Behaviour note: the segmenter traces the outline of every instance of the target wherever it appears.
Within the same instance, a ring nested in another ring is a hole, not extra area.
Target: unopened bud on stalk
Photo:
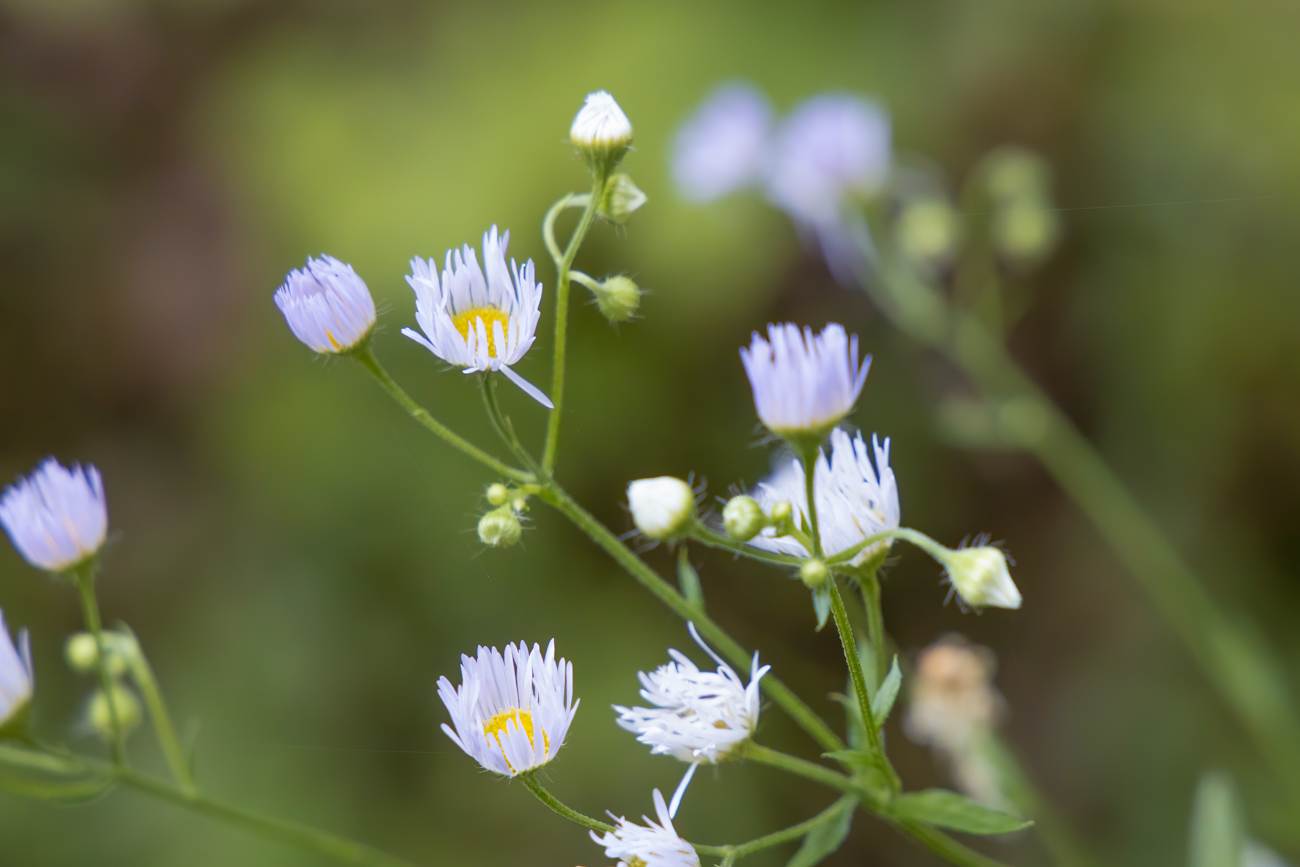
[[[1059,221],[1055,212],[1051,210],[1046,202],[1036,197],[1031,197],[1018,200],[998,212],[990,226],[994,245],[1001,255],[1015,264],[1031,264],[1045,258],[1055,246],[1059,233]]]
[[[622,159],[632,142],[633,130],[629,119],[615,100],[607,91],[601,90],[589,94],[571,126],[570,139],[587,161],[593,172],[604,176]]]
[[[499,483],[493,483],[487,488],[486,497],[489,503],[494,506],[499,506],[505,503],[509,495],[509,491],[505,484]]]
[[[113,681],[111,687],[114,705],[110,708],[107,694],[102,690],[97,690],[92,697],[88,710],[88,720],[94,731],[106,740],[110,740],[114,733],[113,721],[115,717],[118,727],[123,734],[129,734],[142,721],[142,709],[140,703],[132,691],[119,682]]]
[[[742,495],[731,498],[723,509],[724,526],[728,536],[737,541],[746,542],[753,538],[768,525],[768,519],[761,507],[752,497]]]
[[[518,543],[522,534],[522,527],[511,506],[505,505],[487,513],[480,519],[477,529],[480,540],[485,544],[494,547],[508,547]]]
[[[802,564],[799,573],[800,580],[808,587],[815,590],[825,586],[830,577],[830,571],[826,564],[820,559],[809,559]]]
[[[653,540],[665,540],[681,534],[690,528],[695,520],[695,494],[688,483],[678,478],[665,476],[634,481],[628,485],[627,496],[633,520],[638,530]]]
[[[792,521],[793,511],[793,507],[791,503],[787,501],[779,501],[772,506],[770,515],[772,525],[778,528],[778,533],[784,528],[788,534],[787,524]]]
[[[98,659],[98,647],[93,634],[82,632],[70,636],[65,645],[65,657],[69,665],[74,671],[85,674],[96,671]],[[106,658],[107,669],[112,676],[119,676],[126,672],[127,663],[121,654],[113,651],[113,643],[116,637],[114,633],[104,632],[103,639],[107,653]]]
[[[1022,604],[1022,596],[1010,577],[1006,557],[1000,549],[990,546],[982,546],[955,550],[948,549],[939,559],[945,567],[949,581],[964,602],[973,607],[997,607],[1017,610]]]
[[[951,259],[956,250],[960,233],[960,224],[956,213],[948,202],[940,198],[924,198],[907,205],[899,219],[898,236],[901,250],[908,259],[921,264],[930,265],[941,264]]]
[[[625,276],[616,275],[606,279],[595,286],[592,290],[599,310],[612,325],[631,319],[639,309],[641,290],[633,280]]]
[[[986,182],[989,195],[1001,205],[1028,198],[1044,198],[1050,194],[1051,180],[1051,169],[1042,157],[1032,151],[1018,147],[1009,146],[996,149],[984,159]]]
[[[598,214],[602,218],[618,225],[625,225],[630,215],[646,203],[647,195],[637,187],[630,177],[624,173],[618,173],[611,176],[607,182],[603,196],[598,209]]]

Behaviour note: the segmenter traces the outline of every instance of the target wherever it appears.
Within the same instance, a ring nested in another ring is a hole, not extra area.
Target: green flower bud
[[[646,194],[636,186],[630,177],[624,173],[616,173],[610,177],[606,185],[597,213],[601,218],[618,225],[625,225],[630,215],[644,205],[647,200]]]
[[[731,538],[741,542],[746,542],[755,537],[768,524],[768,520],[761,507],[752,497],[742,495],[731,498],[722,510],[725,530]]]
[[[999,548],[986,546],[949,550],[939,557],[946,570],[949,581],[964,602],[973,607],[994,607],[1017,609],[1021,607],[1022,596],[1010,577],[1006,557]]]
[[[489,503],[495,506],[499,506],[505,503],[509,494],[508,488],[503,483],[494,483],[487,488],[486,497]]]
[[[924,198],[909,204],[903,211],[898,223],[898,237],[901,250],[908,259],[923,264],[939,264],[950,260],[956,251],[960,234],[960,224],[958,216],[952,206],[942,198]]]
[[[522,527],[512,508],[508,505],[487,513],[480,519],[477,529],[480,540],[485,544],[494,547],[509,547],[519,542],[522,534]]]
[[[142,720],[142,709],[139,701],[131,690],[119,682],[114,681],[111,687],[113,702],[111,709],[106,692],[97,689],[92,697],[88,710],[88,721],[95,732],[106,740],[112,739],[114,731],[113,722],[115,716],[119,728],[125,734],[129,734]]]
[[[805,585],[814,590],[824,586],[830,578],[830,570],[821,559],[809,559],[802,564],[798,575]]]
[[[1051,180],[1051,169],[1042,157],[1032,151],[1017,147],[1004,147],[991,152],[984,160],[984,169],[988,193],[997,202],[1004,205],[1022,199],[1044,199],[1050,194]]]
[[[91,633],[82,632],[70,636],[65,645],[65,657],[70,667],[76,672],[85,674],[96,671],[98,656],[98,648],[94,637]],[[124,638],[113,632],[103,632],[103,639],[107,654],[106,660],[108,672],[115,677],[123,675],[127,668],[127,661],[122,655],[120,646],[115,645]]]
[[[611,324],[627,321],[635,315],[639,308],[641,291],[635,282],[626,276],[617,275],[608,278],[600,283],[592,290],[600,311]]]
[[[793,514],[793,506],[787,501],[780,501],[773,505],[770,515],[772,525],[776,527],[781,528],[791,521]]]
[[[1059,233],[1059,221],[1056,213],[1049,208],[1046,202],[1037,198],[1024,198],[1014,202],[996,214],[991,225],[991,231],[994,245],[1000,254],[1015,264],[1031,264],[1045,258],[1055,246]]]

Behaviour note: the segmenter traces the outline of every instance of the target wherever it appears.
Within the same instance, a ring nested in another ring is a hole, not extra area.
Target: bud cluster
[[[986,158],[984,170],[986,192],[992,201],[994,211],[990,227],[991,238],[994,248],[1005,262],[1012,267],[1027,268],[1036,265],[1049,255],[1055,247],[1060,231],[1059,218],[1051,198],[1051,172],[1045,161],[1032,151],[1009,147],[996,150]]]
[[[515,488],[510,488],[501,483],[494,483],[487,488],[486,497],[489,503],[497,507],[482,516],[478,523],[477,530],[481,543],[493,547],[509,547],[519,542],[522,535],[522,525],[519,516],[527,511],[528,492]]]
[[[104,654],[103,665],[109,679],[107,691],[101,686],[94,691],[86,707],[86,721],[94,732],[105,740],[112,741],[117,733],[128,734],[140,724],[143,718],[141,702],[124,680],[132,671],[140,649],[133,634],[107,630],[100,635]],[[79,632],[69,637],[64,648],[65,658],[71,668],[81,674],[92,675],[100,669],[100,644],[90,632]]]

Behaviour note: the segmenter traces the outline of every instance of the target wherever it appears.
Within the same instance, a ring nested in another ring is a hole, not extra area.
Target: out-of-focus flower
[[[460,748],[487,770],[510,777],[541,766],[554,758],[563,744],[579,703],[573,700],[572,665],[561,658],[556,662],[553,639],[543,656],[537,644],[530,651],[525,643],[508,645],[504,655],[495,648],[479,647],[477,658],[461,655],[462,685],[457,688],[444,676],[438,682],[439,695],[450,713],[454,727],[443,724],[442,729]]]
[[[889,462],[889,439],[882,445],[873,434],[870,452],[861,434],[852,437],[842,429],[832,432],[830,456],[823,449],[815,464],[815,493],[823,552],[831,557],[883,531],[895,529],[900,525],[900,508],[897,484]],[[758,486],[754,495],[766,510],[781,502],[789,502],[795,510],[795,524],[807,523],[808,515],[804,467],[798,459],[789,459]],[[777,537],[775,528],[767,528],[749,542],[757,548],[807,558],[812,554],[791,537]],[[890,547],[889,540],[868,546],[850,562],[857,566]]]
[[[891,127],[888,115],[875,103],[850,94],[822,94],[805,101],[788,116],[777,133],[768,170],[767,187],[770,199],[797,220],[817,226],[840,221],[844,202],[850,197],[868,195],[880,189],[888,175],[891,157]]]
[[[484,270],[479,267],[476,251],[469,245],[447,252],[440,282],[434,260],[411,259],[412,274],[405,278],[416,294],[416,319],[424,334],[407,327],[401,331],[445,361],[464,368],[464,372],[499,371],[545,407],[554,406],[546,395],[511,369],[525,355],[534,342],[542,290],[531,259],[521,268],[512,259],[508,269],[506,262],[509,231],[499,237],[495,224],[483,237]]]
[[[139,700],[131,689],[119,681],[110,681],[111,706],[108,693],[101,689],[95,691],[87,708],[87,721],[94,732],[107,741],[113,740],[116,731],[126,735],[135,729],[143,720],[143,711]]]
[[[897,232],[900,249],[908,259],[920,265],[930,267],[947,265],[956,253],[961,234],[961,223],[955,210],[946,199],[936,196],[930,196],[907,203],[899,217]]]
[[[661,793],[657,788],[652,793],[659,823],[643,816],[646,826],[639,826],[610,812],[618,827],[600,837],[593,831],[590,836],[595,842],[604,847],[606,856],[618,859],[617,867],[700,867],[699,856],[690,844],[677,835]]]
[[[939,751],[950,763],[956,785],[973,798],[991,807],[1003,809],[1007,806],[996,766],[985,748],[988,739],[1005,712],[1005,701],[992,682],[997,660],[989,649],[972,645],[961,635],[949,635],[922,651],[917,660],[908,709],[903,721],[904,731],[912,741]]]
[[[274,300],[294,335],[303,343],[318,353],[329,354],[341,353],[354,348],[368,336],[376,321],[376,308],[367,286],[350,265],[327,254],[318,259],[308,258],[304,269],[289,272],[284,284],[275,292]]]
[[[705,644],[692,623],[688,625],[693,639],[718,665],[716,672],[702,671],[687,657],[675,649],[668,650],[672,661],[649,673],[639,672],[640,694],[654,708],[614,706],[620,727],[637,735],[638,741],[651,747],[652,754],[672,756],[691,765],[669,804],[669,817],[675,815],[682,796],[699,764],[720,762],[730,757],[737,747],[752,736],[757,727],[761,702],[758,683],[771,666],[759,667],[758,652],[753,655],[749,685],[743,684],[736,672]]]
[[[20,726],[33,694],[34,674],[31,658],[29,635],[25,629],[19,632],[17,644],[12,640],[4,619],[3,611],[0,611],[0,735]]]
[[[868,355],[859,366],[857,336],[848,336],[842,325],[830,323],[816,337],[810,328],[799,329],[795,324],[769,324],[767,341],[755,331],[749,348],[739,350],[750,381],[758,417],[770,430],[786,438],[825,434],[851,411],[865,383],[871,359]]]
[[[594,167],[607,172],[625,154],[633,139],[633,129],[630,121],[617,102],[607,91],[601,90],[587,95],[583,106],[576,115],[571,126],[570,139]]]
[[[633,481],[628,485],[627,494],[630,510],[637,529],[649,538],[662,541],[679,534],[689,527],[695,516],[695,493],[686,481],[673,477],[665,476]]]
[[[997,607],[1017,610],[1022,605],[1022,597],[1010,576],[1006,557],[1000,549],[987,545],[980,544],[976,547],[969,547],[948,551],[939,558],[946,569],[949,582],[964,603],[974,607]]]
[[[697,202],[708,202],[761,181],[771,136],[772,114],[768,100],[756,89],[744,83],[728,83],[715,89],[678,131],[672,155],[672,175],[682,197]]]
[[[16,549],[32,565],[51,572],[65,572],[96,554],[103,544],[107,529],[107,507],[100,474],[93,465],[65,467],[49,456],[27,477],[6,488],[0,499],[0,520]]]

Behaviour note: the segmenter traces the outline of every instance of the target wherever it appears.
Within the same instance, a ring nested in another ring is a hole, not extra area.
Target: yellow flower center
[[[508,332],[509,316],[505,311],[495,307],[480,307],[469,309],[453,317],[452,322],[457,331],[468,341],[471,328],[476,328],[476,320],[482,320],[488,344],[488,352],[490,357],[496,357],[496,351],[495,342],[493,337],[494,323],[500,322],[504,333]]]
[[[509,721],[513,720],[517,728],[522,728],[532,746],[534,737],[533,723],[530,712],[514,707],[497,713],[484,724],[484,735],[494,738],[497,742],[507,766],[514,773],[515,769],[510,764],[501,741],[501,735],[507,732],[507,726]],[[544,748],[549,751],[549,738],[543,730]]]

